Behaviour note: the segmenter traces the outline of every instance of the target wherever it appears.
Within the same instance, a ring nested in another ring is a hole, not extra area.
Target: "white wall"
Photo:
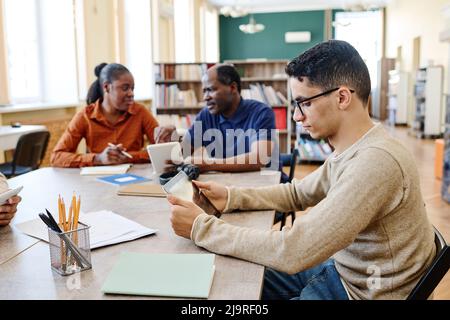
[[[421,38],[421,66],[426,66],[429,59],[434,60],[435,64],[447,65],[448,45],[439,41],[439,33],[444,29],[446,24],[442,11],[443,7],[450,3],[448,0],[431,0],[427,1],[421,0],[392,0],[386,10],[386,40],[387,55],[390,57],[396,57],[397,46],[403,46],[403,67],[409,71],[412,63],[412,47],[414,38],[420,36]]]
[[[103,62],[109,63],[118,61],[118,56],[116,50],[116,44],[117,40],[116,33],[114,7],[114,1],[109,0],[83,1],[84,7],[84,17],[85,43],[84,45],[86,54],[87,86],[88,89],[90,85],[95,79],[94,70],[97,65]]]
[[[401,70],[411,72],[411,79],[415,79],[415,70],[413,70],[413,40],[417,37],[421,37],[420,56],[420,67],[426,67],[431,59],[435,65],[442,65],[444,68],[444,90],[446,91],[448,87],[448,80],[447,73],[449,61],[449,43],[444,43],[439,41],[439,33],[445,29],[446,21],[442,11],[444,7],[450,3],[450,0],[391,0],[386,9],[386,56],[394,58],[397,56],[397,48],[402,45],[402,55]],[[409,110],[413,110],[413,90],[411,92]],[[411,91],[414,85],[414,80],[411,81]]]

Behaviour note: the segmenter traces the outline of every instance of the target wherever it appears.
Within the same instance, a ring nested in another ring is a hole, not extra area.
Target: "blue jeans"
[[[298,300],[347,300],[349,299],[341,281],[338,273],[335,267],[333,259],[329,259],[321,264],[293,275],[288,274],[267,268],[265,272],[262,300],[285,300],[289,299]]]

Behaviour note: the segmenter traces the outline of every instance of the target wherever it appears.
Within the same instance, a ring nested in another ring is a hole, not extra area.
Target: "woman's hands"
[[[122,144],[119,144],[115,146],[108,146],[100,153],[95,155],[93,163],[95,165],[108,165],[121,164],[129,162],[129,159],[120,151],[126,151]]]

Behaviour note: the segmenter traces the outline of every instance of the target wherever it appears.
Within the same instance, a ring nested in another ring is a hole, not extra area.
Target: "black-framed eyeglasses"
[[[340,89],[340,87],[336,87],[336,88],[331,89],[323,92],[316,95],[299,100],[294,100],[295,102],[295,104],[299,109],[303,116],[304,114],[303,108],[307,108],[311,105],[310,104],[309,102],[312,100],[329,94]],[[352,93],[356,92],[352,89],[350,89],[350,92]]]

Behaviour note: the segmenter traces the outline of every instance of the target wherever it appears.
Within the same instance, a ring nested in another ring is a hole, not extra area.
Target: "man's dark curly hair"
[[[286,67],[285,71],[290,77],[294,77],[301,81],[303,77],[307,77],[309,81],[312,85],[320,87],[325,91],[344,85],[354,90],[357,95],[366,106],[367,104],[371,89],[371,84],[368,69],[365,63],[355,48],[345,41],[332,40],[321,43],[309,49],[291,61]]]

